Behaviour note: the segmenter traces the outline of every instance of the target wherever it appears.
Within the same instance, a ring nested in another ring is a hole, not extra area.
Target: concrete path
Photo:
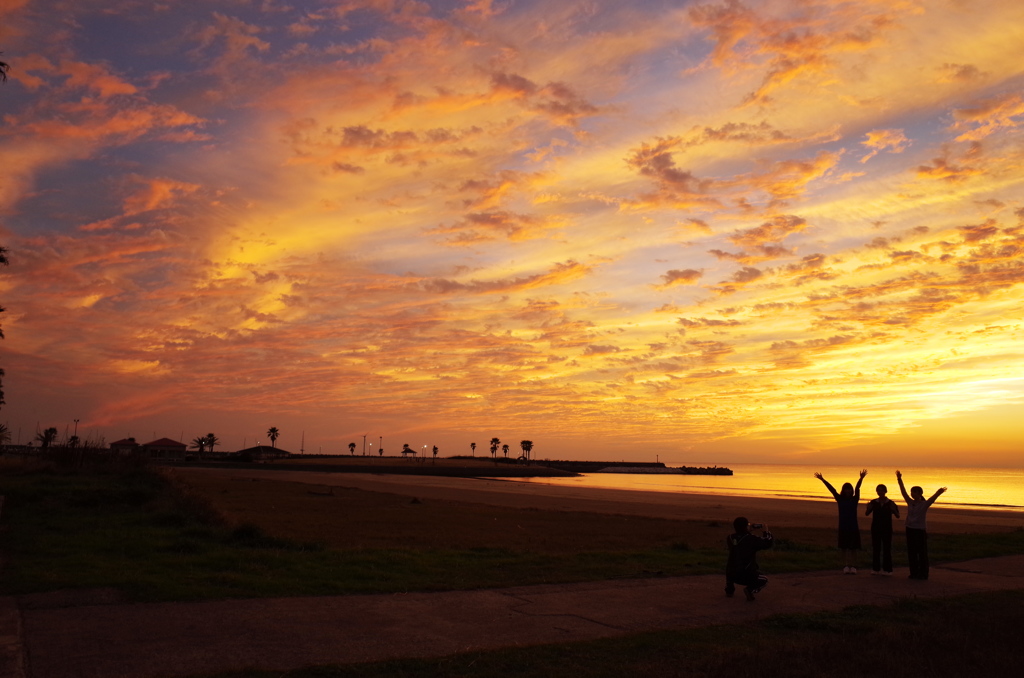
[[[891,577],[823,572],[776,575],[754,603],[747,602],[740,591],[732,600],[723,597],[723,577],[711,576],[615,581],[458,592],[264,599],[196,603],[104,604],[103,598],[79,601],[43,596],[0,599],[0,675],[18,678],[163,678],[246,668],[285,670],[320,664],[342,664],[410,657],[438,657],[466,651],[602,638],[643,631],[745,622],[780,613],[805,613],[860,604],[885,605],[900,598],[948,596],[973,592],[1024,588],[1024,559],[1024,555],[971,561],[933,568],[929,582],[907,580],[905,570]]]

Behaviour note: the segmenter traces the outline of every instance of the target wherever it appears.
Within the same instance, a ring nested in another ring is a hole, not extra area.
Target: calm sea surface
[[[613,474],[587,474],[574,478],[540,478],[522,479],[523,482],[584,487],[747,496],[832,500],[831,494],[812,474],[818,470],[838,491],[844,482],[856,483],[860,467],[835,466],[727,464],[735,473],[731,476]],[[947,486],[947,492],[936,502],[951,506],[1024,511],[1024,469],[988,468],[922,468],[909,467],[901,469],[908,492],[913,485],[920,485],[928,498],[941,486]],[[879,483],[887,485],[891,499],[902,501],[894,469],[869,469],[861,488],[861,498],[865,501],[876,496],[875,488]]]

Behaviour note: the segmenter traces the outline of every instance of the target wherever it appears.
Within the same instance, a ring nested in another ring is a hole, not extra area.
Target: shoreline
[[[762,522],[772,528],[801,527],[832,529],[836,528],[837,516],[834,502],[810,499],[706,494],[610,488],[572,487],[513,481],[499,478],[437,476],[306,471],[177,467],[173,472],[187,478],[189,473],[220,473],[241,480],[269,479],[313,485],[343,487],[428,499],[482,504],[512,508],[587,512],[614,515],[633,515],[679,520],[716,522],[727,528],[736,516],[743,515],[755,522]],[[989,532],[1024,529],[1024,511],[964,508],[935,504],[928,512],[929,532]],[[871,522],[861,514],[861,530],[867,530]]]

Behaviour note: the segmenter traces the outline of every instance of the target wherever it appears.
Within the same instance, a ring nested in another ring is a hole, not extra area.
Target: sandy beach
[[[677,492],[661,492],[569,487],[503,480],[425,476],[268,470],[191,468],[177,470],[184,478],[193,473],[218,474],[237,479],[262,478],[324,486],[344,487],[406,496],[519,508],[631,515],[680,520],[703,520],[727,523],[740,514],[746,516],[752,521],[765,523],[774,529],[789,527],[831,528],[837,522],[834,502],[793,499],[737,497]],[[929,530],[935,532],[976,532],[999,531],[1024,527],[1024,512],[944,507],[938,503],[929,510]],[[867,528],[866,518],[861,526]]]

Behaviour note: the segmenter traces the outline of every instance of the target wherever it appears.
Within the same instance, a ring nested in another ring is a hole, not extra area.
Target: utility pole
[[[366,457],[366,441],[367,435],[363,434],[363,442],[362,455]]]

